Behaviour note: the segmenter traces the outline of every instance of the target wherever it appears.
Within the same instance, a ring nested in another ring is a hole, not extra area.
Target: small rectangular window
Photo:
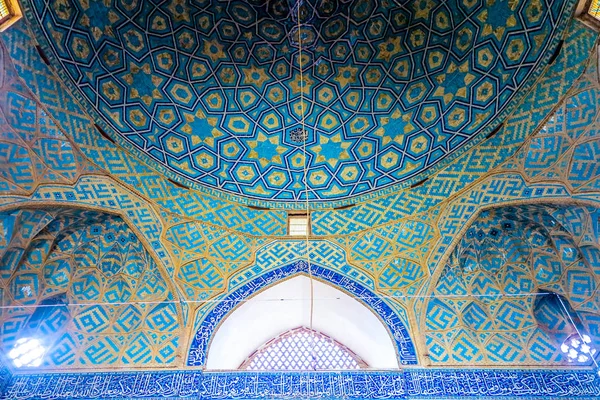
[[[310,233],[309,224],[309,219],[310,221],[309,215],[305,214],[298,215],[288,215],[288,236],[305,236]]]
[[[594,18],[598,20],[600,20],[600,0],[591,0],[591,2],[587,11],[588,14]]]
[[[600,32],[600,0],[580,0],[576,8],[575,14],[581,22],[593,29]]]
[[[8,17],[10,15],[10,11],[9,11],[7,2],[4,0],[0,0],[0,23],[4,21],[4,19]]]
[[[5,30],[21,18],[22,14],[17,0],[0,0],[0,32]]]

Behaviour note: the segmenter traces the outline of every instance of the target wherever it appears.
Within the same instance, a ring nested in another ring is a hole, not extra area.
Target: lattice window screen
[[[2,21],[11,14],[6,0],[0,0],[0,21]]]
[[[252,370],[266,370],[270,371],[285,370],[349,370],[366,368],[367,364],[358,356],[345,346],[324,334],[307,328],[301,327],[286,332],[271,340],[259,348],[242,363],[239,369]]]
[[[592,0],[590,4],[590,6],[588,10],[588,14],[593,17],[600,20],[600,0]]]

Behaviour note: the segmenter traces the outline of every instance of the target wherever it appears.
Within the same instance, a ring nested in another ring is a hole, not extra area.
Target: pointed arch
[[[308,271],[307,263],[303,261],[298,261],[286,266],[272,270],[248,282],[220,300],[205,316],[192,340],[187,361],[187,366],[207,366],[208,350],[217,331],[238,306],[253,296],[274,285],[297,275],[306,275]],[[329,286],[339,290],[353,298],[375,315],[391,339],[392,344],[391,348],[396,356],[398,364],[403,365],[417,364],[415,348],[405,325],[391,306],[383,299],[366,287],[334,271],[312,264],[311,269],[311,275]],[[373,363],[366,360],[371,366],[376,367]],[[236,369],[239,363],[231,368]]]
[[[208,349],[206,368],[212,370],[237,369],[243,361],[265,343],[287,331],[300,327],[312,327],[313,331],[320,332],[350,349],[374,369],[398,369],[398,363],[395,348],[391,337],[383,322],[365,305],[335,287],[318,279],[313,279],[312,288],[314,302],[311,305],[311,281],[305,274],[299,274],[279,281],[256,294],[236,307],[219,325],[213,334]],[[316,367],[323,367],[322,357],[315,353]],[[289,356],[292,349],[284,352]]]

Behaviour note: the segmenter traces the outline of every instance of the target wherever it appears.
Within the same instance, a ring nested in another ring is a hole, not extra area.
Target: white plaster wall
[[[260,293],[241,305],[228,316],[215,333],[209,348],[207,360],[207,369],[237,369],[244,360],[255,350],[267,341],[288,330],[302,326],[310,327],[310,279],[305,276],[297,276],[280,283]],[[399,367],[391,337],[383,324],[374,313],[361,303],[336,288],[313,279],[314,305],[313,328],[328,335],[349,348],[362,358],[372,369],[395,369]]]

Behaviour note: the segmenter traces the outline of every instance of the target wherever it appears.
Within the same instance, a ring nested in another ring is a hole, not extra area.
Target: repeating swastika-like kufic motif
[[[229,290],[233,289],[264,273],[288,264],[293,261],[306,260],[307,256],[307,241],[297,240],[292,241],[276,241],[268,244],[260,248],[256,253],[256,263],[248,268],[231,275],[229,282]],[[371,289],[374,289],[374,280],[364,271],[349,264],[347,260],[346,251],[341,247],[329,241],[321,240],[312,240],[308,242],[309,253],[308,257],[313,262],[337,272]]]
[[[428,211],[439,212],[433,207],[445,201],[452,195],[462,192],[472,197],[470,205],[463,207],[461,212],[468,218],[487,197],[481,193],[481,188],[474,189],[472,185],[500,168],[505,169],[514,162],[501,165],[519,150],[526,138],[542,126],[574,85],[583,85],[583,89],[597,84],[593,52],[596,36],[589,30],[580,24],[574,22],[567,33],[562,51],[523,102],[506,121],[503,127],[496,135],[467,152],[453,163],[432,177],[420,187],[410,190],[401,191],[359,203],[351,209],[319,211],[313,213],[313,232],[320,235],[335,234],[345,234],[367,229],[372,226],[407,217],[413,214]],[[588,107],[587,113],[593,112],[586,103],[595,104],[593,98],[585,98],[585,102],[577,107]],[[587,185],[589,191],[597,190],[598,186],[597,180],[592,179]],[[567,178],[564,172],[559,179],[553,179],[550,186]],[[532,190],[526,197],[540,196]],[[564,117],[573,117],[577,118],[577,114],[566,113]],[[586,70],[587,60],[592,60],[591,66]],[[560,121],[563,117],[558,114],[554,120]],[[588,135],[593,135],[596,129],[592,128]],[[585,123],[583,119],[575,124]],[[520,156],[520,161],[524,160],[525,156]],[[566,168],[563,164],[560,168]]]
[[[597,208],[573,205],[559,206],[535,205],[501,207],[482,211],[468,229],[449,257],[427,301],[425,322],[427,347],[432,361],[437,364],[485,364],[529,365],[568,364],[560,346],[575,329],[562,308],[554,307],[545,299],[549,296],[561,295],[573,310],[571,318],[580,321],[578,329],[597,340],[599,325],[597,297],[600,284],[600,271],[596,263],[600,249],[597,229],[598,213]]]
[[[22,84],[6,50],[0,46],[0,193],[25,195],[31,194],[38,185],[45,183],[73,184],[82,173],[98,172],[98,170],[85,161],[79,151],[73,147],[52,118],[45,111],[33,94]]]
[[[239,20],[243,10],[263,10],[260,2],[144,2],[110,4],[106,2],[43,2],[46,14],[28,15],[54,25],[50,41],[64,44],[58,61],[39,30],[35,30],[54,68],[69,57],[78,60],[59,73],[70,89],[53,74],[33,45],[35,38],[23,24],[3,33],[0,108],[0,189],[2,206],[32,208],[84,206],[105,210],[143,236],[144,243],[168,273],[129,276],[117,266],[144,263],[149,255],[128,256],[114,248],[79,247],[72,259],[107,272],[84,272],[58,256],[47,265],[41,232],[46,224],[45,211],[23,219],[16,232],[8,215],[4,237],[40,238],[27,255],[12,246],[3,255],[4,266],[15,266],[26,256],[28,266],[13,277],[0,267],[8,297],[26,287],[54,297],[70,285],[63,277],[73,274],[78,300],[117,302],[137,296],[154,302],[164,284],[174,286],[160,306],[110,308],[90,306],[76,307],[73,319],[60,312],[47,316],[43,330],[59,332],[63,320],[70,320],[72,332],[85,332],[84,338],[68,333],[57,338],[52,367],[71,368],[121,365],[128,367],[180,367],[187,362],[172,351],[186,347],[214,303],[254,281],[283,268],[306,258],[340,276],[339,287],[361,285],[387,304],[411,334],[423,335],[417,350],[438,365],[560,364],[555,339],[544,330],[556,316],[546,307],[530,301],[478,301],[468,295],[510,293],[543,287],[569,291],[576,310],[595,315],[596,277],[578,262],[584,258],[597,265],[600,254],[587,227],[594,209],[584,209],[580,217],[551,214],[570,234],[550,234],[556,255],[542,249],[531,256],[535,262],[506,266],[504,259],[519,259],[527,248],[522,239],[544,241],[538,236],[507,240],[478,253],[464,248],[460,253],[468,272],[453,275],[456,266],[440,262],[457,241],[467,222],[482,209],[501,203],[579,198],[599,202],[598,85],[594,49],[596,34],[574,21],[565,32],[563,50],[548,68],[542,68],[561,33],[568,2],[487,0],[467,2],[378,2],[365,21],[355,18],[357,1],[341,1],[329,19],[320,14],[325,2],[303,1],[311,13],[300,36],[306,41],[317,22],[348,15],[347,28],[360,28],[344,58],[334,51],[352,29],[327,43],[324,55],[315,47],[327,38],[319,32],[314,44],[306,43],[306,81],[293,92],[300,65],[287,22],[277,22],[286,35],[277,42],[263,37],[270,32],[253,30],[251,39],[243,36],[254,23]],[[309,162],[309,192],[313,203],[311,240],[281,240],[286,233],[286,208],[302,208],[303,162]],[[212,31],[197,33],[197,21],[176,20],[173,35],[162,35],[156,21],[187,11],[201,6]],[[490,105],[476,103],[480,85],[487,78],[495,81],[489,102],[496,105],[473,132],[466,127]],[[438,167],[443,168],[417,187],[400,190],[393,184],[407,179]],[[389,32],[404,32],[398,54],[383,60]],[[438,32],[439,17],[452,6],[467,13],[452,20],[448,32]],[[414,85],[433,79],[424,99],[413,105],[405,102]],[[396,82],[394,65],[408,54],[412,64],[406,82]],[[10,338],[31,316],[24,312],[4,315],[15,323],[6,328]],[[474,146],[476,131],[490,131],[503,114],[504,126],[492,137]],[[425,300],[414,297],[433,289],[466,298]],[[297,99],[305,96],[307,131],[298,130]],[[115,135],[117,146],[102,136],[94,121],[110,134],[127,131],[132,143]],[[477,45],[457,57],[458,42],[471,34]],[[446,50],[440,70],[430,69],[430,53]],[[204,43],[217,37],[226,58],[211,60],[213,45]],[[392,17],[399,6],[408,17],[407,29],[399,27]],[[184,176],[204,186],[184,187],[167,180],[164,174],[176,180]],[[496,16],[508,17],[516,15],[516,26],[494,26]],[[490,51],[494,68],[484,77],[478,75]],[[287,74],[270,81],[274,64],[286,66]],[[264,94],[282,89],[287,100],[277,103]],[[272,45],[272,59],[258,59],[265,41]],[[193,77],[193,63],[206,65],[207,77]],[[163,159],[145,165],[129,151]],[[426,45],[413,47],[414,30],[422,30]],[[222,82],[229,64],[235,64],[231,86]],[[338,77],[353,78],[347,67],[357,67],[356,82],[340,83]],[[243,61],[234,60],[235,45],[250,54]],[[72,89],[71,74],[79,74],[82,92]],[[384,29],[379,37],[366,28],[375,27],[382,16]],[[111,127],[89,117],[99,109]],[[372,48],[367,60],[358,60],[364,43]],[[113,52],[123,62],[107,73]],[[535,14],[542,17],[527,32],[522,29]],[[396,96],[389,107],[376,103],[389,94]],[[463,108],[469,122],[453,128]],[[228,27],[238,29],[236,40],[223,37]],[[190,330],[176,330],[179,312]],[[331,74],[318,77],[320,66],[328,64]],[[336,96],[324,107],[326,88]],[[255,73],[266,76],[264,84],[253,82]],[[143,45],[150,51],[133,54],[135,45]],[[94,96],[97,100],[93,107],[80,107]],[[124,12],[149,19],[120,18]],[[529,37],[522,54],[518,40]],[[377,86],[368,80],[383,73]],[[331,209],[354,202],[353,208]],[[269,9],[261,20],[272,21]],[[87,45],[91,58],[82,60]],[[508,53],[523,57],[516,63]],[[460,85],[472,89],[460,94]],[[307,160],[301,157],[306,142]],[[100,12],[109,6],[114,14]]]
[[[181,330],[181,316],[176,305],[162,301],[173,299],[174,294],[165,275],[136,236],[120,217],[95,211],[87,211],[65,207],[22,209],[0,213],[0,230],[8,233],[0,244],[2,303],[13,307],[2,311],[0,321],[2,333],[0,345],[4,352],[8,352],[19,338],[26,336],[39,337],[48,347],[41,369],[84,367],[95,367],[108,364],[125,366],[148,365],[174,365],[179,349]]]

